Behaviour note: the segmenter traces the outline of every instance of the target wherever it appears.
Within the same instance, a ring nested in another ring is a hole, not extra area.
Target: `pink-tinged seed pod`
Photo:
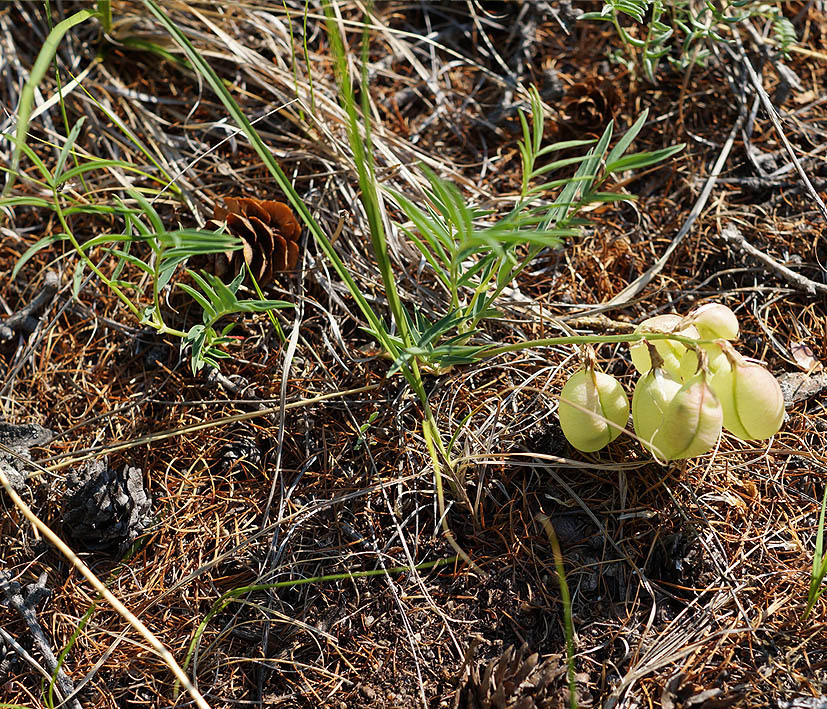
[[[558,413],[561,427],[566,438],[576,449],[585,452],[594,452],[604,447],[618,436],[627,423],[629,408],[628,399],[621,385],[614,377],[588,366],[573,374],[568,380],[561,391]]]
[[[784,402],[782,392],[777,380],[767,369],[758,364],[748,362],[727,343],[723,347],[728,366],[719,368],[710,379],[710,384],[721,402],[723,409],[723,426],[741,440],[763,440],[771,437],[779,431],[784,417]]]
[[[723,412],[721,404],[707,383],[706,373],[702,369],[686,381],[670,402],[665,412],[663,424],[657,431],[652,440],[652,445],[656,452],[667,461],[690,458],[704,454],[713,448],[722,432]]]
[[[720,303],[709,303],[699,307],[690,313],[685,320],[686,325],[693,325],[703,339],[714,339],[737,340],[739,332],[739,324],[736,316],[730,308]]]
[[[652,441],[659,428],[663,425],[669,404],[681,388],[682,384],[660,367],[653,367],[637,381],[632,399],[631,408],[635,432],[644,447],[651,452],[652,448]]]
[[[700,339],[698,333],[691,325],[685,326],[683,320],[680,316],[672,314],[665,314],[650,318],[639,324],[635,331],[637,333],[649,332],[662,333],[673,333],[696,339]],[[665,339],[663,340],[653,340],[652,343],[663,360],[663,368],[676,379],[681,379],[681,363],[687,351],[686,347],[679,341]],[[653,367],[646,341],[637,341],[630,346],[630,354],[633,364],[640,374],[644,375]]]

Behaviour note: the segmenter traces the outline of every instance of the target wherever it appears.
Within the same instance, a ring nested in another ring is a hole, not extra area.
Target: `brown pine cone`
[[[212,220],[207,223],[206,230],[218,229],[224,221],[228,232],[240,238],[243,243],[243,250],[221,253],[214,259],[213,272],[220,277],[233,277],[239,270],[243,261],[261,286],[271,282],[276,272],[293,270],[296,266],[299,253],[298,240],[301,228],[289,206],[281,202],[248,198],[229,198],[224,198],[225,206],[215,205]]]
[[[583,132],[600,134],[610,120],[616,118],[621,106],[621,96],[615,84],[609,80],[592,79],[587,81],[574,84],[565,89],[564,94],[559,103],[562,117],[568,129],[582,137]]]

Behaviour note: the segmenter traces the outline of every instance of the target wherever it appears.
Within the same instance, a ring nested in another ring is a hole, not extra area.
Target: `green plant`
[[[330,1],[325,4],[330,44],[335,62],[346,127],[363,204],[369,223],[372,249],[383,284],[392,326],[372,307],[332,245],[225,86],[215,72],[153,0],[143,1],[181,47],[191,65],[204,77],[241,128],[349,290],[367,322],[367,328],[392,361],[391,371],[402,374],[423,406],[422,434],[434,469],[436,491],[444,535],[464,561],[472,563],[453,538],[445,513],[443,473],[447,475],[456,497],[463,500],[463,490],[454,475],[449,448],[443,444],[422,378],[423,369],[439,372],[453,366],[528,348],[568,344],[662,342],[678,343],[697,360],[695,352],[715,345],[691,330],[652,331],[645,329],[631,335],[587,336],[574,335],[500,345],[486,344],[473,340],[482,321],[499,316],[495,302],[505,288],[544,247],[555,246],[576,235],[586,220],[581,212],[589,204],[627,199],[631,196],[602,190],[612,175],[658,163],[680,151],[682,145],[651,152],[626,154],[647,120],[645,112],[610,150],[614,130],[611,123],[597,142],[579,141],[542,146],[543,112],[538,93],[531,91],[531,117],[522,116],[523,136],[520,149],[524,172],[520,193],[514,207],[501,217],[483,212],[468,204],[456,186],[423,169],[429,188],[422,206],[397,191],[382,189],[377,180],[373,159],[368,91],[361,92],[362,106],[357,106],[350,74],[350,65]],[[448,310],[432,322],[423,312],[406,308],[400,299],[387,245],[383,203],[384,194],[391,196],[409,222],[400,226],[418,248],[448,295]],[[586,154],[544,162],[551,153],[591,145]],[[577,164],[573,175],[547,182],[546,174]],[[362,43],[362,70],[367,71],[367,28]],[[370,85],[363,72],[362,86]]]
[[[604,0],[602,11],[583,13],[581,20],[603,21],[612,23],[624,46],[625,58],[615,56],[633,71],[639,66],[648,80],[655,84],[660,63],[665,58],[674,69],[681,71],[694,64],[703,64],[711,54],[707,42],[730,42],[731,26],[751,18],[761,18],[771,23],[776,47],[783,57],[797,41],[794,26],[775,6],[759,0],[728,0],[718,3],[705,0],[696,11],[688,0],[680,0],[668,3],[663,0]],[[640,32],[629,31],[621,20],[624,16],[633,20],[640,26]]]
[[[293,307],[286,301],[260,299],[238,299],[236,294],[245,274],[245,270],[243,266],[241,271],[230,284],[224,284],[220,278],[206,272],[201,275],[189,270],[189,274],[199,287],[200,291],[184,283],[177,284],[180,289],[187,293],[203,308],[203,323],[192,326],[184,338],[192,346],[191,361],[193,373],[197,373],[205,364],[218,368],[218,359],[226,358],[230,356],[222,347],[232,342],[229,333],[237,323],[231,322],[222,329],[220,335],[215,329],[215,324],[224,317],[238,313],[268,312],[274,309]]]
[[[543,146],[544,112],[538,91],[530,89],[531,122],[521,111],[523,137],[519,147],[523,166],[521,192],[515,206],[500,218],[469,205],[456,186],[422,167],[430,187],[422,207],[396,190],[387,190],[409,221],[399,227],[414,243],[448,295],[449,312],[436,322],[428,322],[419,314],[406,318],[406,329],[414,343],[406,345],[402,337],[394,341],[400,352],[396,365],[416,359],[429,369],[438,371],[480,358],[485,347],[466,345],[482,321],[501,315],[495,304],[502,292],[544,248],[560,246],[566,238],[576,237],[587,222],[582,211],[591,204],[633,199],[631,196],[602,190],[615,173],[641,169],[664,160],[682,150],[683,144],[654,151],[625,154],[646,122],[646,110],[609,151],[614,125],[610,122],[599,140],[574,140]],[[592,144],[585,154],[539,163],[551,155]],[[574,175],[549,181],[547,175],[573,165],[579,165]],[[544,197],[556,190],[558,196],[549,203]]]
[[[73,278],[73,294],[77,297],[87,269],[112,291],[140,323],[153,328],[161,335],[173,335],[192,345],[191,354],[192,369],[195,373],[206,364],[217,366],[219,359],[229,356],[222,347],[232,342],[228,336],[232,322],[219,333],[214,327],[219,320],[237,313],[269,311],[276,308],[292,307],[290,303],[262,298],[239,300],[236,295],[244,271],[228,286],[208,275],[190,274],[200,291],[185,284],[176,284],[204,308],[203,323],[184,332],[165,323],[161,295],[180,266],[191,258],[240,248],[239,240],[228,234],[186,229],[166,230],[161,218],[146,195],[157,194],[175,181],[153,160],[157,175],[123,160],[110,160],[81,155],[75,146],[83,130],[85,118],[80,118],[69,130],[53,168],[49,169],[27,142],[34,91],[53,61],[60,41],[67,31],[82,22],[96,17],[105,23],[109,15],[109,2],[100,2],[98,11],[81,10],[54,27],[40,51],[21,96],[16,134],[1,135],[15,146],[9,168],[0,166],[9,176],[0,206],[10,208],[25,206],[53,210],[62,230],[39,240],[25,251],[14,267],[12,277],[38,252],[59,242],[69,242],[78,259]],[[132,173],[159,188],[126,189],[130,204],[116,197],[114,204],[100,204],[65,188],[75,180],[82,181],[95,171],[112,169]],[[75,218],[121,219],[122,230],[103,234],[81,242],[73,225]],[[31,183],[42,193],[52,193],[50,198],[11,195],[16,178]],[[19,171],[21,156],[27,157],[36,170],[35,177]],[[151,153],[123,126],[123,133],[149,158]],[[114,257],[116,262],[109,276],[99,266],[103,260]],[[131,265],[139,278],[132,281],[126,279],[126,265]],[[122,123],[107,112],[115,125],[122,128]]]
[[[567,676],[569,695],[569,709],[577,709],[578,705],[577,698],[576,671],[574,653],[574,627],[570,592],[566,577],[563,556],[558,537],[551,521],[547,515],[541,513],[535,518],[543,527],[551,544],[563,610],[563,623],[566,642]]]
[[[825,489],[821,505],[816,537],[816,543],[813,558],[810,583],[808,593],[808,602],[802,620],[806,621],[815,604],[823,594],[824,590],[823,584],[825,576],[827,576],[827,552],[824,552],[824,542],[825,508],[827,508],[827,487]]]
[[[191,356],[192,369],[195,373],[206,364],[217,366],[217,360],[229,355],[220,348],[231,341],[227,336],[234,323],[231,323],[219,334],[214,327],[219,320],[236,313],[265,311],[293,306],[285,301],[254,299],[239,300],[236,295],[244,271],[228,286],[209,274],[201,275],[189,272],[197,288],[181,283],[175,284],[203,308],[203,322],[186,332],[166,324],[161,297],[179,266],[191,258],[240,248],[239,240],[228,234],[183,229],[166,230],[158,213],[140,191],[131,189],[126,192],[136,206],[130,206],[121,199],[114,205],[84,204],[62,190],[61,186],[74,175],[98,168],[100,161],[82,162],[79,167],[64,171],[65,160],[59,160],[52,174],[27,145],[22,150],[38,167],[43,178],[42,185],[52,190],[53,200],[31,197],[0,198],[0,207],[32,206],[53,210],[63,230],[38,241],[26,250],[14,267],[12,277],[39,251],[60,242],[69,242],[78,259],[73,278],[73,294],[78,296],[86,268],[115,294],[140,324],[151,327],[161,335],[173,335],[192,345]],[[71,224],[74,216],[120,218],[123,231],[102,234],[81,242]],[[109,276],[101,269],[100,262],[113,257],[116,262]],[[124,267],[129,264],[137,278],[128,281]],[[130,164],[104,160],[108,165],[129,169]],[[73,130],[64,148],[64,152],[79,133]]]
[[[741,440],[764,440],[780,431],[784,413],[784,401],[779,384],[769,371],[760,365],[748,362],[735,350],[727,338],[736,339],[739,329],[736,315],[723,304],[705,304],[682,318],[676,315],[663,315],[646,320],[625,340],[631,343],[630,351],[633,364],[642,375],[636,384],[631,407],[636,434],[641,443],[659,459],[666,461],[695,457],[712,450],[724,428]],[[560,418],[563,431],[570,443],[580,450],[592,452],[608,444],[625,421],[616,382],[610,378],[600,381],[593,370],[593,353],[587,353],[585,368],[572,375],[561,393]]]

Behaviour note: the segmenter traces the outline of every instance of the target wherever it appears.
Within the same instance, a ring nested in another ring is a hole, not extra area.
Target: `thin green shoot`
[[[269,309],[266,312],[269,319],[279,341],[282,344],[286,342],[286,336],[281,324],[274,313],[274,309]],[[247,272],[259,300],[266,300],[262,290],[253,272],[249,270]]]
[[[367,443],[366,433],[378,416],[378,412],[374,411],[370,415],[366,421],[360,425],[357,439],[354,445],[354,452],[359,450]]]
[[[806,621],[815,604],[823,594],[824,590],[823,582],[827,572],[827,554],[824,550],[825,509],[827,505],[827,486],[824,493],[821,505],[816,537],[816,541],[811,572],[811,576],[808,594],[808,602],[802,620]]]
[[[76,123],[74,128],[70,129],[63,93],[63,88],[59,64],[56,55],[53,59],[55,77],[58,99],[62,121],[68,137],[61,154],[58,165],[60,165],[60,160],[65,160],[64,153],[68,146],[73,144],[76,137],[77,133],[73,136],[72,131],[76,129],[79,131],[78,124],[82,124],[85,117],[81,117]],[[50,4],[49,0],[46,0],[46,14],[50,32],[53,28]],[[78,157],[73,150],[72,155],[76,167],[78,163]],[[61,170],[59,166],[55,170],[55,175],[60,174]],[[89,190],[84,181],[83,185],[84,191]],[[109,20],[111,25],[111,11]],[[100,3],[97,9],[101,10]]]
[[[98,14],[104,33],[109,33],[112,27],[112,23],[111,0],[97,0]]]
[[[388,251],[381,201],[381,194],[376,179],[374,167],[369,104],[369,91],[362,90],[361,122],[358,115],[345,47],[336,22],[336,17],[329,0],[324,0],[323,5],[326,18],[327,33],[334,58],[340,98],[347,115],[347,128],[349,143],[353,154],[360,187],[360,197],[368,220],[373,253],[379,269],[391,313],[405,345],[410,345],[407,329],[407,319],[404,315]],[[369,63],[367,59],[369,32],[366,22],[362,35],[362,87],[368,87],[367,67]],[[370,5],[365,12],[370,13]]]
[[[537,519],[542,525],[547,535],[552,548],[563,608],[563,621],[566,644],[567,670],[567,677],[569,693],[569,709],[578,709],[574,647],[574,631],[570,592],[568,587],[560,544],[551,520],[544,514],[538,514]]]
[[[69,639],[57,656],[57,666],[52,675],[48,688],[48,694],[45,701],[49,707],[55,706],[54,699],[54,688],[57,678],[58,669],[63,665],[66,657],[73,647],[93,615],[101,598],[98,592],[90,606],[83,615]],[[145,536],[136,540],[126,552],[122,559],[120,564],[107,579],[104,585],[109,588],[116,582],[121,573],[129,569],[128,561],[138,549],[145,545],[148,537]]]
[[[309,57],[309,51],[307,43],[307,22],[309,11],[309,0],[305,0],[303,15],[302,45],[303,57],[307,71],[310,97],[310,107],[311,111],[315,111],[315,99],[312,74],[311,63]],[[291,54],[291,63],[295,92],[298,97],[299,92],[299,81],[297,59],[297,55],[291,15],[286,0],[282,0],[282,6],[286,15],[290,40]],[[302,104],[300,102],[299,107],[299,117],[301,122],[305,122],[306,118]]]
[[[52,675],[45,693],[45,702],[47,706],[51,708],[55,706],[54,689],[57,681],[58,673],[62,667],[68,654],[90,620],[97,606],[100,596],[98,596],[81,618],[69,639],[58,655],[55,669]]]
[[[15,144],[10,169],[10,178],[5,187],[2,196],[7,196],[13,187],[25,143],[34,101],[35,88],[40,84],[54,59],[59,45],[63,37],[71,28],[93,17],[99,17],[99,12],[86,9],[82,9],[59,23],[50,31],[38,55],[22,90],[17,112],[17,131],[14,140]]]
[[[309,4],[310,0],[305,0],[305,5],[303,15],[303,49],[305,65],[307,69],[310,98],[310,110],[315,112],[316,108],[315,96],[313,79],[312,66],[310,59],[309,50],[307,42],[308,30],[307,24],[309,12]]]
[[[291,65],[295,92],[297,96],[299,83],[297,60],[297,55],[294,36],[292,18],[286,0],[282,0],[282,7],[286,17],[289,35],[291,59]],[[304,122],[306,120],[303,107],[299,104],[299,121]],[[307,8],[304,10],[306,15]],[[309,71],[309,64],[307,64],[308,69]]]

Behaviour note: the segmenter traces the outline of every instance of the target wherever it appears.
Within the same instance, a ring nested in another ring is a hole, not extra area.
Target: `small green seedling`
[[[360,425],[357,441],[354,445],[354,450],[359,450],[366,442],[366,438],[365,434],[378,416],[378,412],[372,412],[367,421]]]

